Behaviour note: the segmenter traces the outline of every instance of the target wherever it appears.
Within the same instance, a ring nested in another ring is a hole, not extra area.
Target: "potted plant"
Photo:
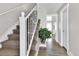
[[[39,29],[38,35],[40,39],[42,44],[44,44],[46,40],[46,39],[51,38],[51,34],[53,34],[46,28],[40,28],[40,31]]]

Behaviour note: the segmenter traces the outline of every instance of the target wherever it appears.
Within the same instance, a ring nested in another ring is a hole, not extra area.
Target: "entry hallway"
[[[65,49],[60,46],[55,40],[56,39],[48,39],[47,42],[47,47],[46,48],[44,47],[40,47],[39,51],[38,56],[68,56]]]

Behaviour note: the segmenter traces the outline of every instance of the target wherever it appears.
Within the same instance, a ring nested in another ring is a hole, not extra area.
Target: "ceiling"
[[[62,5],[64,3],[39,3],[41,9],[45,10],[47,14],[52,14],[57,13],[57,12]],[[14,8],[18,6],[23,5],[23,3],[0,3],[0,13],[2,13],[10,9]],[[28,5],[32,4],[30,3],[26,4]]]
[[[14,3],[0,3],[0,13],[2,13],[8,10],[16,7],[22,4]]]
[[[45,10],[47,14],[53,14],[57,13],[57,12],[59,9],[63,4],[64,3],[39,3],[41,9]]]
[[[31,3],[0,3],[0,14],[7,11],[8,10],[13,9],[11,8],[16,8],[16,7],[26,4],[24,5],[28,5],[26,7],[30,6],[31,5],[33,4]]]

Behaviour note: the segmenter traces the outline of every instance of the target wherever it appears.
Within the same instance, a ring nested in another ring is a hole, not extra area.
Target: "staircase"
[[[36,56],[37,51],[35,50],[37,50],[36,47],[36,46],[38,42],[38,38],[36,37],[38,37],[38,33],[40,24],[40,20],[38,20],[38,22],[35,34],[33,40],[32,45],[30,51],[29,56]]]
[[[25,16],[25,12],[21,12],[21,16],[19,18],[19,24],[21,25],[18,25],[17,24],[16,29],[14,29],[12,34],[8,35],[8,40],[5,41],[1,43],[0,44],[2,44],[2,48],[0,50],[0,56],[36,56],[38,54],[39,46],[38,44],[39,42],[37,38],[38,38],[38,34],[37,36],[38,32],[40,26],[39,25],[40,22],[38,18],[37,17],[37,6],[36,6],[27,14],[29,15]],[[20,28],[18,27],[20,26]]]
[[[19,54],[19,48],[20,50],[19,45],[19,25],[16,26],[16,29],[13,30],[13,34],[8,35],[8,40],[1,43],[2,44],[2,48],[0,50],[0,56],[19,56],[20,52]]]
[[[39,20],[38,22],[39,19],[37,17],[38,13],[37,15],[37,6],[34,6],[32,10],[30,10],[30,11],[26,16],[26,13],[25,12],[21,12],[21,14],[19,18],[20,22],[20,56],[36,56],[38,53],[39,47],[38,42],[38,38],[37,40],[38,36],[37,35],[39,27],[38,24]]]
[[[35,48],[35,47],[37,43],[38,42],[34,39],[32,43],[31,49],[29,55],[30,56],[35,56],[36,53]]]

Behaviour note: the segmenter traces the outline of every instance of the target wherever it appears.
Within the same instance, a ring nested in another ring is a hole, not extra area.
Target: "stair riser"
[[[20,26],[18,25],[16,27],[18,31],[20,28]]]
[[[19,34],[19,31],[15,30],[13,30],[13,34]]]
[[[19,40],[19,34],[15,34],[11,35],[8,35],[8,39],[11,40]]]
[[[14,37],[16,38],[10,37],[7,39],[12,40],[19,40],[19,37]]]

